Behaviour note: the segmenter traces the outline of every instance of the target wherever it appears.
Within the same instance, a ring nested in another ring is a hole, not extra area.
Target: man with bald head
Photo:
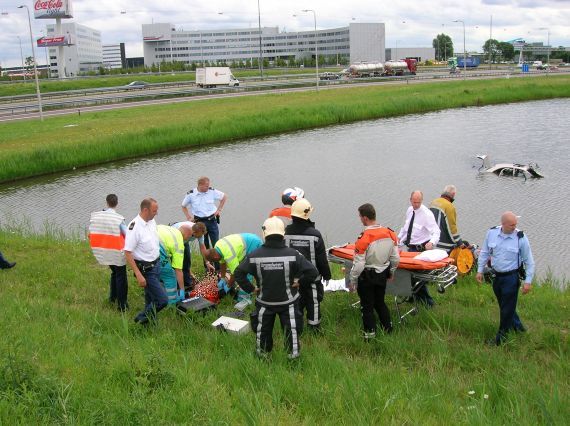
[[[501,217],[501,225],[493,227],[487,232],[478,261],[478,271],[476,278],[479,283],[483,283],[483,270],[488,261],[495,274],[493,281],[493,289],[500,308],[500,325],[496,336],[492,343],[500,346],[506,338],[506,334],[510,331],[522,332],[526,331],[516,311],[519,288],[523,280],[523,294],[529,293],[535,267],[529,241],[526,235],[516,227],[518,220],[514,213],[507,211]]]
[[[423,203],[423,192],[416,190],[411,193],[410,200],[411,205],[406,212],[405,222],[398,235],[398,244],[402,249],[405,245],[408,252],[421,252],[435,248],[438,243],[440,236],[440,230],[435,220],[433,213]],[[425,304],[428,308],[432,307],[435,303],[428,291],[426,282],[415,293],[414,298]]]

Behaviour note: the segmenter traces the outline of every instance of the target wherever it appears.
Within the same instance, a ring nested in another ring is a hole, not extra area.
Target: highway
[[[243,79],[239,87],[199,88],[192,82],[163,83],[150,85],[142,89],[127,89],[123,86],[108,88],[46,93],[42,97],[44,116],[48,117],[123,108],[129,108],[147,105],[170,104],[216,98],[260,95],[265,94],[315,90],[315,77],[306,75],[291,75],[278,77],[269,77],[260,82],[258,78]],[[363,78],[352,78],[336,80],[321,80],[319,84],[321,90],[388,84],[437,82],[464,79],[463,73],[451,74],[445,69],[419,73],[415,76]],[[35,95],[25,95],[12,97],[0,97],[0,122],[33,119],[39,117],[37,99]],[[479,68],[467,71],[465,79],[524,77],[549,74],[569,74],[570,69],[551,71],[534,71],[524,75],[518,70],[487,70]]]

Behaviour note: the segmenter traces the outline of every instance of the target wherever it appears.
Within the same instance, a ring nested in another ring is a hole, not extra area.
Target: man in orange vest
[[[125,311],[128,307],[127,297],[128,293],[128,287],[125,257],[123,251],[126,232],[126,227],[123,216],[119,215],[115,210],[118,204],[118,197],[114,194],[110,194],[106,196],[107,208],[91,214],[89,233],[90,244],[94,255],[100,264],[104,265],[108,265],[111,271],[109,302],[113,304],[116,302],[120,311]]]
[[[365,340],[373,339],[376,335],[376,319],[373,312],[376,310],[385,333],[391,333],[392,327],[389,310],[384,300],[387,280],[391,280],[399,263],[399,255],[397,247],[397,236],[391,229],[383,227],[376,222],[376,213],[374,207],[367,202],[358,208],[360,219],[365,228],[356,241],[353,264],[350,274],[350,281],[349,288],[352,292],[356,287],[360,300]]]

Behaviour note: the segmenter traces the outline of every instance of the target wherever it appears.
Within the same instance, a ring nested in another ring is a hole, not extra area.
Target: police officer
[[[299,309],[299,299],[298,286],[308,286],[316,280],[318,273],[317,269],[301,254],[297,250],[285,246],[284,239],[285,232],[283,223],[280,219],[274,217],[265,220],[262,228],[265,241],[262,247],[247,255],[234,272],[237,283],[249,294],[255,290],[258,294],[256,301],[256,309],[252,317],[252,329],[256,334],[256,353],[262,358],[272,351],[273,345],[272,335],[275,318],[278,314],[284,332],[286,349],[291,360],[300,356],[300,348],[299,337],[302,332],[303,324],[302,315]],[[257,284],[257,289],[248,279],[248,274],[253,275]]]
[[[327,281],[331,279],[331,273],[328,261],[323,237],[319,231],[315,228],[315,224],[309,218],[313,210],[312,206],[308,200],[303,198],[299,198],[291,205],[291,213],[292,223],[285,228],[285,244],[297,250],[316,267],[320,274],[313,283],[308,286],[299,288],[300,298],[300,309],[303,315],[306,310],[308,330],[319,331],[321,322],[321,313],[320,304],[323,300],[324,290],[322,280]]]
[[[210,187],[210,181],[208,177],[203,176],[198,179],[197,187],[188,192],[182,202],[182,209],[188,221],[195,222],[203,222],[207,228],[207,234],[205,237],[205,244],[206,248],[214,247],[219,238],[219,229],[218,225],[220,215],[227,200],[227,195],[220,191]],[[216,207],[216,201],[220,203]]]
[[[500,310],[500,319],[499,330],[491,343],[499,345],[504,341],[509,331],[523,332],[526,330],[521,321],[516,311],[520,281],[524,282],[522,290],[522,294],[527,294],[530,290],[535,267],[534,261],[527,236],[516,228],[518,220],[512,212],[508,211],[501,216],[501,225],[492,228],[487,232],[478,261],[478,270],[476,278],[479,283],[483,283],[483,270],[489,260],[494,271],[493,288]]]
[[[140,205],[140,213],[130,223],[127,230],[124,251],[127,262],[133,271],[140,287],[145,288],[145,308],[135,318],[135,323],[148,324],[150,320],[156,320],[156,313],[167,306],[168,300],[166,293],[159,279],[160,270],[159,253],[159,240],[156,223],[154,219],[158,211],[158,202],[152,198],[145,198]]]
[[[376,335],[376,322],[374,311],[378,314],[380,321],[385,332],[389,334],[392,330],[392,324],[389,310],[385,302],[386,281],[392,278],[399,263],[399,254],[397,248],[397,237],[391,229],[380,226],[376,221],[376,212],[372,204],[366,203],[358,208],[360,219],[365,228],[356,241],[353,264],[350,274],[350,282],[349,287],[351,291],[357,289],[360,301],[365,340],[373,339]]]

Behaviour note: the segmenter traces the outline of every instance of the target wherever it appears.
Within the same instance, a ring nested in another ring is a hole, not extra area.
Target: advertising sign
[[[34,5],[34,15],[35,19],[45,19],[68,18],[73,18],[72,4],[72,0],[35,0]]]
[[[43,37],[39,39],[37,39],[37,46],[40,47],[66,46],[70,45],[70,38],[67,36],[59,36],[55,37]]]

